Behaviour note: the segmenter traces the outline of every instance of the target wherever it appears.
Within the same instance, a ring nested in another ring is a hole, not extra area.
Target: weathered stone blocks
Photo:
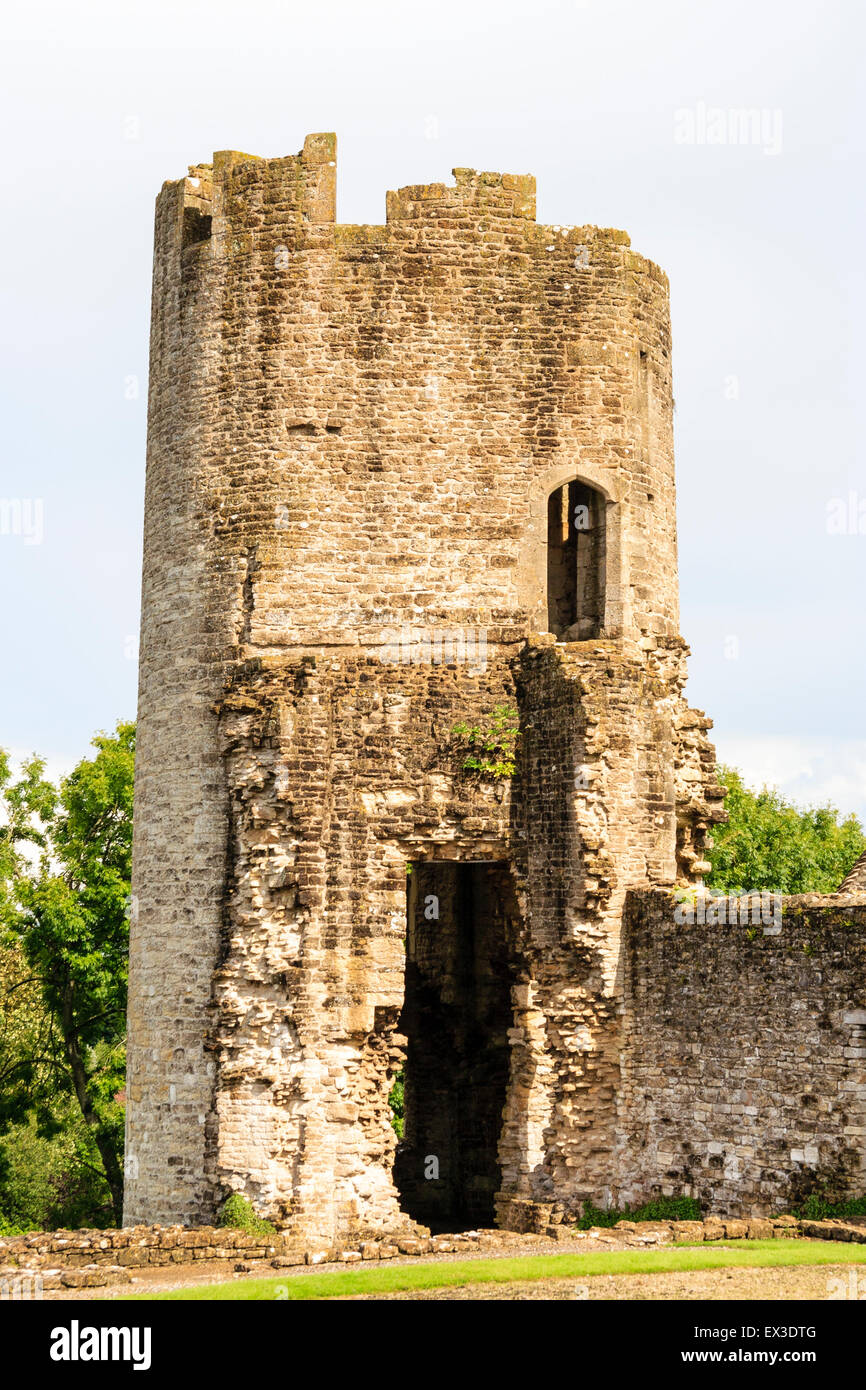
[[[679,635],[667,278],[616,231],[535,224],[534,179],[457,169],[455,180],[390,193],[383,226],[337,224],[335,138],[310,135],[298,156],[267,160],[227,150],[162,189],[156,208],[130,976],[126,1208],[128,1221],[209,1223],[228,1194],[240,1192],[311,1253],[427,1237],[426,1226],[522,1221],[533,1208],[554,1225],[627,1189],[676,1185],[683,1101],[727,1168],[726,1203],[752,1163],[749,1086],[733,1097],[723,1081],[670,1094],[671,1133],[635,1091],[636,1005],[627,985],[626,895],[699,882],[721,801],[707,719],[684,699],[686,647]],[[520,725],[510,775],[471,762],[454,729],[484,730],[503,709]],[[768,1142],[783,1138],[784,1089],[762,1094]],[[406,1130],[399,1151],[388,1095],[406,1067]],[[852,1031],[838,1064],[853,1085],[863,1038]],[[863,1147],[853,1107],[845,1144]],[[778,1151],[779,1171],[802,1162]]]

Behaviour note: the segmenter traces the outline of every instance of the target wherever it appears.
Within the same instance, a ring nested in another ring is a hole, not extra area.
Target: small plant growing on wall
[[[640,1221],[699,1221],[702,1216],[700,1203],[694,1198],[669,1196],[657,1198],[635,1208],[597,1208],[590,1201],[584,1202],[582,1215],[576,1224],[578,1229],[589,1229],[593,1227],[612,1228],[619,1220]]]
[[[221,1210],[218,1224],[222,1227],[242,1230],[256,1234],[272,1234],[276,1231],[273,1225],[256,1214],[250,1202],[240,1194],[236,1193],[228,1197]]]
[[[464,722],[456,723],[452,729],[452,737],[464,751],[463,772],[484,779],[498,780],[512,777],[515,771],[517,742],[520,737],[518,711],[506,703],[495,707],[482,723],[472,726]]]

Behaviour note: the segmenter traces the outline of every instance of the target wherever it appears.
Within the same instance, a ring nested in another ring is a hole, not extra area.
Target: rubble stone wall
[[[556,644],[542,640],[475,675],[460,667],[390,666],[371,656],[248,663],[220,704],[220,738],[230,795],[230,873],[210,1035],[216,1071],[215,1110],[207,1173],[214,1192],[243,1191],[260,1211],[317,1240],[395,1230],[409,1221],[393,1176],[396,1142],[387,1100],[414,1022],[404,1016],[407,920],[406,868],[412,863],[420,896],[437,863],[498,866],[496,918],[503,917],[503,954],[484,966],[503,971],[512,1007],[504,1026],[509,1056],[502,1128],[493,1153],[501,1179],[500,1196],[564,1201],[572,1213],[587,1196],[602,1201],[610,1186],[616,1132],[621,994],[619,931],[627,886],[677,882],[676,823],[695,812],[694,800],[678,802],[675,773],[683,717],[681,647],[667,645],[625,660],[617,643]],[[500,782],[466,774],[455,724],[480,722],[501,702],[512,702],[520,721],[516,776]],[[446,997],[455,988],[448,966],[458,927],[445,890],[430,965]],[[414,1165],[434,1154],[444,1182],[466,1187],[428,1134]],[[437,1042],[416,1035],[416,1061]],[[483,1006],[482,990],[460,1007]],[[409,1086],[424,1086],[422,1065]],[[470,1182],[490,1175],[483,1162]]]
[[[702,921],[676,921],[677,907],[669,893],[646,891],[629,895],[625,920],[625,1018],[620,1098],[619,1199],[642,1201],[658,1193],[695,1196],[708,1211],[730,1215],[775,1213],[797,1205],[811,1192],[835,1200],[866,1195],[866,895],[788,897],[760,905],[760,899],[710,899]]]

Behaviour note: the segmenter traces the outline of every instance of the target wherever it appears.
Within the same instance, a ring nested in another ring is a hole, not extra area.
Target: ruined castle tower
[[[336,138],[313,134],[298,156],[265,160],[227,150],[162,189],[156,211],[129,1023],[127,1222],[206,1222],[231,1191],[310,1239],[396,1230],[414,1221],[440,1229],[512,1220],[521,1203],[571,1209],[624,1192],[620,1039],[624,1022],[620,935],[626,890],[699,880],[708,826],[720,813],[706,719],[686,706],[678,617],[668,280],[617,231],[536,224],[534,179],[456,169],[455,181],[390,192],[384,226],[335,222]],[[398,1147],[388,1095],[405,1070],[405,1133]]]

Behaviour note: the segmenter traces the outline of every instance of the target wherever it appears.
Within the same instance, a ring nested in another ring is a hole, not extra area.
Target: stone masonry
[[[630,894],[625,921],[626,1034],[621,1059],[621,1150],[616,1166],[624,1199],[650,1191],[695,1196],[708,1211],[771,1215],[798,1205],[812,1193],[837,1201],[866,1193],[866,894],[810,895],[777,899],[777,912],[758,914],[742,899],[707,899],[703,921],[678,922],[669,896],[656,890]]]
[[[126,1222],[206,1224],[233,1191],[299,1239],[322,1242],[512,1222],[521,1203],[565,1210],[672,1182],[634,1148],[646,1118],[633,1096],[626,894],[700,884],[711,823],[723,817],[706,717],[688,707],[678,611],[668,280],[617,231],[536,224],[534,179],[456,169],[455,181],[390,192],[384,226],[344,226],[335,222],[336,138],[313,134],[296,157],[266,160],[226,150],[161,190],[156,213],[130,986]],[[490,769],[509,752],[493,731],[503,711],[519,726],[513,775]],[[398,1147],[388,1095],[405,1070],[405,1135]],[[493,757],[474,769],[463,727],[486,733]]]

